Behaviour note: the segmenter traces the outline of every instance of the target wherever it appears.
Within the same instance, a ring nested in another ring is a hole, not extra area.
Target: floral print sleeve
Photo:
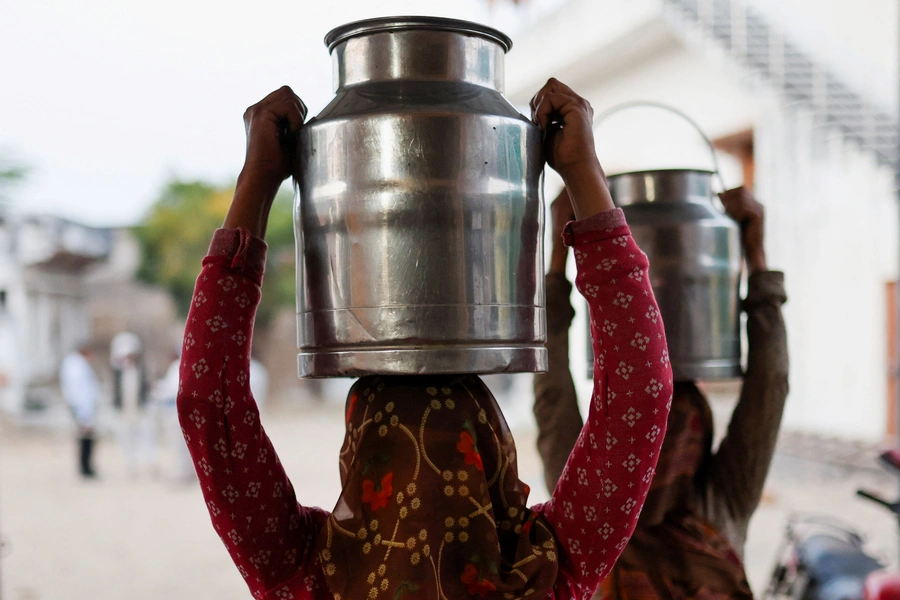
[[[260,422],[259,411],[249,389],[250,350],[254,319],[259,301],[266,245],[243,229],[227,230],[217,230],[197,281],[186,326],[181,364],[178,409],[182,429],[194,462],[212,523],[256,599],[321,597],[325,587],[315,550],[315,538],[328,514],[319,509],[299,506],[292,486]]]
[[[648,261],[631,236],[620,209],[614,209],[568,225],[564,234],[567,245],[573,246],[578,270],[576,286],[589,303],[591,330],[595,360],[593,393],[588,418],[549,502],[536,508],[551,526],[560,544],[560,569],[555,590],[556,599],[589,598],[610,571],[633,532],[648,491],[663,440],[672,393],[672,378],[663,325],[648,277]]]

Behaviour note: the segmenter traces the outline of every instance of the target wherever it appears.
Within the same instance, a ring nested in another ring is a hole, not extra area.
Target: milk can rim
[[[661,168],[657,169],[648,169],[619,172],[607,175],[607,180],[620,177],[627,176],[644,175],[654,173],[675,173],[679,172],[690,173],[699,173],[713,175],[717,172],[716,171],[699,168]]]
[[[353,37],[377,33],[420,29],[444,31],[476,35],[500,44],[507,53],[512,47],[512,41],[508,36],[496,29],[470,21],[439,17],[411,16],[373,18],[351,22],[334,28],[325,36],[324,41],[330,53],[339,44]]]

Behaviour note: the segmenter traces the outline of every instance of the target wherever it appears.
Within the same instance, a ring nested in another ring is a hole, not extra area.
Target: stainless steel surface
[[[417,84],[412,94],[430,96],[441,92],[438,88],[432,91],[422,85],[426,82],[467,83],[490,88],[499,92],[503,91],[504,74],[503,69],[505,53],[511,45],[510,39],[498,31],[476,24],[457,20],[423,17],[401,17],[394,19],[375,19],[349,24],[331,31],[325,39],[332,56],[335,87],[339,96],[342,90],[356,85],[383,82],[407,82]],[[513,108],[504,101],[508,110]]]
[[[422,16],[399,16],[368,19],[345,24],[334,29],[327,34],[324,41],[329,51],[342,42],[352,37],[380,32],[389,32],[422,29],[433,32],[440,31],[448,31],[452,33],[483,37],[499,45],[505,53],[512,49],[512,42],[510,38],[496,29],[472,22],[454,19]]]
[[[472,373],[538,371],[546,368],[542,243],[543,217],[539,191],[542,165],[539,130],[509,104],[501,94],[506,36],[474,24],[444,19],[402,17],[393,21],[381,19],[340,27],[326,38],[334,57],[336,97],[301,130],[295,222],[298,245],[298,361],[300,377],[356,376],[373,373]]]
[[[623,209],[635,240],[649,257],[651,282],[664,321],[673,374],[676,380],[713,379],[737,377],[741,372],[739,289],[741,257],[739,227],[712,204],[711,172],[691,170],[660,170],[620,174],[608,178],[614,202]]]
[[[368,352],[350,351],[316,352],[298,354],[298,368],[300,373],[309,373],[311,377],[320,372],[357,373],[436,374],[443,373],[472,373],[531,372],[535,365],[546,361],[546,350],[541,347],[508,347],[494,346],[482,348],[458,346],[460,347],[374,349]]]

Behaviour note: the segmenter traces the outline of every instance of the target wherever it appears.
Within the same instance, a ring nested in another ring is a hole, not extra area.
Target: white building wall
[[[791,354],[791,394],[784,420],[787,428],[879,441],[885,433],[885,421],[890,394],[887,384],[887,313],[886,284],[897,277],[899,222],[891,171],[876,166],[870,158],[831,135],[816,134],[811,118],[804,114],[769,109],[767,118],[756,126],[757,194],[767,202],[767,243],[772,267],[785,269],[789,301],[785,308]],[[771,107],[778,101],[770,98],[762,100]]]

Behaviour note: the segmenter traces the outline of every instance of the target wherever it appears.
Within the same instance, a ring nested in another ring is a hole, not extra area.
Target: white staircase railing
[[[688,36],[697,34],[721,48],[748,70],[774,87],[789,103],[801,105],[811,111],[817,124],[840,132],[846,140],[873,154],[879,164],[893,168],[898,167],[898,122],[896,116],[873,102],[862,92],[854,87],[827,65],[820,63],[778,26],[743,0],[664,0],[667,18],[681,34]]]

